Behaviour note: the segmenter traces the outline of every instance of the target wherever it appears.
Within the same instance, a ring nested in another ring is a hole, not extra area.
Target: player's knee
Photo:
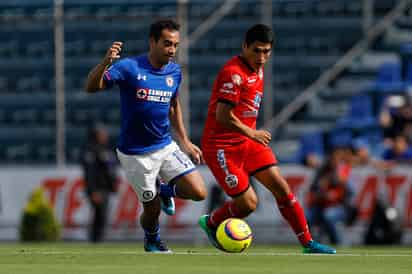
[[[249,197],[243,201],[241,208],[242,211],[245,216],[246,216],[255,211],[257,207],[258,201],[258,200],[257,196],[251,196]]]
[[[256,210],[258,202],[258,198],[255,196],[248,199],[247,203],[247,207],[250,212],[254,212]]]

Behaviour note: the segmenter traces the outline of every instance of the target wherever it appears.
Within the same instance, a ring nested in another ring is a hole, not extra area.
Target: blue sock
[[[160,230],[158,225],[153,231],[149,231],[145,229],[144,230],[145,238],[150,241],[158,241],[160,238]]]
[[[159,192],[161,196],[166,197],[176,197],[176,184],[167,184],[161,183],[159,186],[159,188],[160,192]]]

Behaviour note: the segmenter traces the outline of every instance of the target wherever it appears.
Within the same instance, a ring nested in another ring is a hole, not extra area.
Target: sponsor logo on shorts
[[[154,195],[155,194],[151,191],[144,191],[142,195],[145,200],[149,200],[153,199]]]
[[[224,151],[223,149],[219,149],[217,152],[217,159],[220,166],[225,173],[226,175],[225,179],[225,183],[231,188],[233,188],[237,186],[238,184],[238,180],[237,176],[230,173],[228,168],[226,164],[226,160],[225,156]]]
[[[237,176],[233,175],[234,174],[230,174],[225,177],[225,183],[231,188],[233,188],[237,186],[238,184],[238,180]]]

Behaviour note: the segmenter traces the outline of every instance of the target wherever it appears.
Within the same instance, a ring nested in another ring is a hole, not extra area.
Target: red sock
[[[288,222],[294,231],[298,239],[303,246],[306,246],[308,242],[312,239],[303,210],[293,193],[291,193],[286,196],[277,199],[278,206],[280,211],[282,215]]]
[[[210,215],[208,222],[208,226],[216,228],[220,223],[227,219],[232,217],[237,218],[242,218],[246,217],[245,214],[244,214],[237,209],[232,201],[228,202],[225,202],[223,206],[213,211]]]

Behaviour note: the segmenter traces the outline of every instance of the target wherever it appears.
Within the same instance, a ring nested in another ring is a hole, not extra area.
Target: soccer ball
[[[217,229],[216,236],[218,242],[224,251],[232,253],[239,253],[243,251],[249,247],[252,241],[253,237],[251,229],[248,224],[244,221],[240,219],[234,218],[229,218],[220,224]]]

